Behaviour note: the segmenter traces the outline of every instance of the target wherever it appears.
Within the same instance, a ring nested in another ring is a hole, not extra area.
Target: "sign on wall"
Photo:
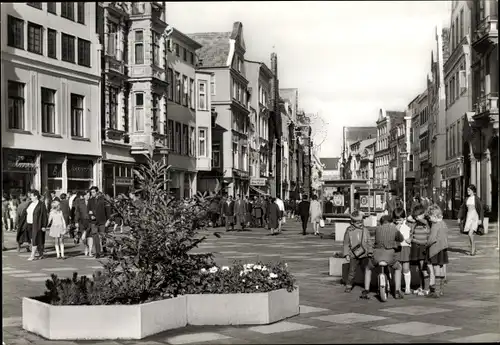
[[[267,179],[263,178],[256,178],[252,177],[251,179],[250,177],[250,185],[253,186],[266,186]]]

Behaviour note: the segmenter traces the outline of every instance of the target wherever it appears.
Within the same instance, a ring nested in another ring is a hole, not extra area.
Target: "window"
[[[40,2],[28,2],[27,5],[28,5],[35,8],[40,9],[42,9],[42,3]]]
[[[195,65],[195,61],[193,52],[189,52],[189,60],[191,64],[191,65]]]
[[[42,45],[43,39],[43,30],[42,26],[29,22],[28,25],[28,51],[33,53],[40,54],[40,56],[43,52],[43,43]]]
[[[61,17],[74,21],[74,2],[61,2]]]
[[[62,60],[68,62],[75,63],[75,37],[62,33],[61,38],[62,42],[61,47],[62,45]]]
[[[220,144],[214,144],[212,147],[212,167],[215,168],[220,168]]]
[[[17,129],[21,130],[25,129],[25,122],[24,107],[25,99],[24,92],[25,84],[17,82],[12,81],[8,81],[8,114],[9,118],[8,123],[8,129]]]
[[[142,30],[139,30],[135,31],[135,64],[144,64],[144,53],[143,36],[143,32]]]
[[[116,23],[110,22],[108,24],[108,30],[107,43],[106,50],[107,54],[113,57],[116,57],[117,53],[118,37],[118,26]]]
[[[183,129],[182,138],[183,138],[182,143],[182,153],[183,155],[187,155],[188,154],[189,136],[188,126],[187,125],[183,125],[182,131]]]
[[[160,66],[160,44],[159,46],[160,38],[160,34],[154,31],[152,31],[152,46],[153,54],[152,56],[153,60],[153,64],[157,66]]]
[[[172,101],[173,100],[174,90],[174,89],[173,70],[170,68],[168,68],[167,73],[168,91],[168,99]]]
[[[109,128],[114,129],[118,129],[118,100],[119,90],[118,88],[110,87],[109,90]]]
[[[464,11],[465,10],[461,9],[460,14],[460,30],[459,34],[460,40],[465,36],[464,29]]]
[[[175,92],[175,102],[180,104],[181,102],[181,77],[179,72],[175,72],[176,94]]]
[[[211,90],[211,95],[214,96],[216,95],[216,82],[215,75],[211,77],[211,81],[210,85],[211,89],[210,92]]]
[[[195,109],[195,102],[194,93],[195,81],[191,78],[190,77],[189,90],[188,102],[191,109]]]
[[[24,49],[24,21],[14,17],[8,15],[8,45],[15,48]]]
[[[91,45],[90,41],[85,40],[80,38],[78,38],[78,64],[82,66],[90,67],[90,51],[91,53],[90,45]]]
[[[449,128],[447,128],[446,131],[446,155],[447,159],[451,156],[450,153],[450,146],[451,146],[449,142],[450,140]]]
[[[452,104],[454,102],[455,98],[455,77],[453,76],[450,81],[451,84],[450,89],[450,104]]]
[[[135,106],[134,110],[135,124],[135,131],[138,132],[143,132],[144,130],[144,94],[142,93],[135,93]]]
[[[84,137],[84,97],[76,94],[71,94],[71,135],[75,137]]]
[[[81,24],[85,24],[85,2],[77,2],[77,22]]]
[[[153,132],[158,132],[159,134],[161,125],[160,120],[161,120],[160,116],[159,101],[160,96],[156,94],[152,94],[152,112]]]
[[[183,48],[182,51],[183,49],[183,59],[186,63],[188,61],[187,58],[188,53],[187,49]]]
[[[56,134],[56,125],[55,102],[55,97],[56,91],[46,88],[41,88],[41,94],[42,98],[41,102],[42,108],[42,132],[45,133]]]
[[[205,128],[199,128],[198,139],[198,156],[201,157],[206,157],[207,153],[207,129]]]
[[[196,140],[196,136],[195,129],[194,127],[190,127],[189,130],[190,130],[189,135],[189,139],[190,143],[189,148],[189,156],[193,157],[195,156]]]
[[[207,100],[206,87],[206,81],[200,80],[198,83],[198,109],[201,110],[208,110]]]
[[[174,132],[174,127],[173,120],[168,120],[168,147],[170,150],[174,150],[174,138],[173,134]]]
[[[455,99],[458,99],[460,94],[460,89],[459,72],[456,72],[455,77],[455,85],[456,83],[455,90]]]
[[[52,58],[57,59],[57,31],[52,29],[48,29],[47,32],[47,53],[48,57]]]
[[[178,43],[174,43],[174,47],[175,51],[177,57],[180,57],[180,48]]]
[[[175,122],[175,143],[174,152],[180,154],[181,152],[181,124],[177,122]]]
[[[189,105],[188,100],[189,89],[188,78],[187,76],[183,75],[183,79],[182,80],[183,84],[182,103],[183,106],[187,106]]]
[[[54,2],[47,2],[47,10],[48,12],[53,14],[57,14],[56,5],[58,3]]]
[[[459,19],[458,16],[455,20],[455,45],[458,46],[460,42],[461,38],[459,35],[459,28],[460,30],[459,23]]]
[[[236,169],[240,168],[239,167],[239,161],[238,148],[238,144],[234,143],[232,144],[233,152],[233,167]]]

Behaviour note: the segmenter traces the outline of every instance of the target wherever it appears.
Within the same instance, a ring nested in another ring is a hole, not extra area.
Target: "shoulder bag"
[[[363,248],[364,233],[364,229],[362,229],[362,234],[360,243],[351,249],[351,251],[356,259],[358,259],[366,253],[366,251],[364,247]]]

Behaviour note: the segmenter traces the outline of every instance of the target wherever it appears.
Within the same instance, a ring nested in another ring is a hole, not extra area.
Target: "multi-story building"
[[[269,128],[270,102],[270,83],[273,76],[272,72],[264,63],[245,60],[246,64],[246,75],[249,82],[249,88],[251,91],[251,96],[249,101],[251,114],[250,115],[249,135],[250,147],[250,192],[252,195],[252,190],[256,193],[269,193],[269,182],[268,178],[269,174]]]
[[[298,158],[301,172],[300,173],[299,181],[300,185],[298,187],[300,193],[310,196],[312,192],[312,179],[311,162],[313,142],[312,137],[311,118],[304,111],[300,110],[297,115],[298,127],[299,134],[298,138],[300,154]]]
[[[456,218],[460,207],[465,196],[464,173],[464,150],[462,142],[463,125],[472,109],[471,78],[470,23],[470,4],[464,1],[453,1],[451,14],[450,37],[448,44],[449,56],[445,56],[444,71],[445,94],[446,98],[445,122],[446,130],[445,164],[441,171],[441,177],[445,184],[444,196],[446,203],[445,215],[449,218]]]
[[[42,191],[53,190],[59,193],[71,190],[83,190],[100,183],[99,159],[101,155],[100,112],[101,46],[95,33],[96,21],[96,3],[84,2],[75,3],[43,2],[28,3],[1,3],[1,73],[2,115],[1,119],[3,164],[3,192],[17,194],[26,193],[31,187]]]
[[[470,156],[466,163],[466,184],[471,183],[477,186],[478,194],[486,205],[491,208],[493,219],[498,217],[498,187],[498,168],[499,164],[498,157],[499,116],[498,103],[499,82],[498,37],[498,1],[478,0],[480,1],[470,1],[471,12],[472,80],[473,125],[474,130],[467,130],[464,139],[470,145],[466,145],[470,151]]]
[[[398,117],[392,121],[389,133],[389,183],[390,189],[396,191],[397,195],[403,197],[403,160],[406,159],[402,156],[402,152],[406,152],[406,126],[404,118]]]
[[[431,164],[430,175],[432,188],[428,187],[427,196],[437,203],[444,196],[446,188],[446,182],[442,181],[441,170],[446,165],[446,152],[442,149],[446,147],[446,118],[445,105],[446,99],[445,95],[444,72],[444,64],[449,56],[449,28],[442,28],[438,26],[435,31],[436,49],[436,53],[431,55],[431,73],[427,83],[430,116],[429,120],[428,131],[430,142],[430,160]]]
[[[420,117],[427,117],[428,108],[427,91],[425,91],[412,100],[408,106],[408,113],[407,115],[411,117],[410,134],[410,145],[407,169],[406,171],[407,181],[407,189],[410,195],[413,196],[421,193],[421,185],[420,181],[421,177],[420,149],[421,145],[420,134]],[[425,143],[429,141],[424,138],[423,145],[424,150],[422,157],[424,162],[426,162],[428,158],[428,153],[426,148],[425,150]],[[424,132],[427,131],[427,126],[424,124],[423,128]]]
[[[288,124],[286,132],[288,136],[288,140],[289,174],[289,183],[288,194],[297,197],[299,189],[298,180],[298,176],[300,168],[298,160],[299,152],[299,146],[297,138],[298,128],[297,118],[298,106],[298,88],[286,88],[279,90],[280,97],[287,103],[289,104],[291,109],[290,116],[291,120]]]
[[[97,32],[103,47],[101,57],[103,62],[102,73],[101,131],[102,135],[102,184],[104,192],[112,196],[127,192],[134,184],[132,169],[146,160],[145,154],[151,155],[156,159],[162,158],[166,160],[169,146],[173,150],[180,145],[186,145],[180,141],[183,135],[167,137],[167,109],[171,104],[168,98],[174,97],[173,84],[168,89],[167,72],[172,62],[167,63],[170,47],[166,38],[169,32],[165,19],[165,2],[103,2],[98,4],[96,15],[97,21]],[[171,174],[173,190],[178,197],[186,195],[179,194],[177,173],[173,169]],[[180,160],[170,159],[174,169]],[[176,30],[174,41],[179,39],[179,34]],[[192,65],[192,78],[194,78],[194,61]],[[193,157],[191,164],[194,171],[195,163]],[[186,46],[194,53],[195,47]],[[179,87],[179,92],[186,96]]]
[[[216,91],[212,72],[197,69],[195,77],[195,82],[197,93],[195,99],[196,125],[197,141],[195,145],[196,149],[196,159],[197,181],[196,190],[202,192],[213,192],[216,188],[217,184],[217,180],[214,176],[213,169],[220,169],[221,156],[220,147],[220,143],[212,143],[212,132],[216,130],[215,122],[217,114],[212,109],[211,103]]]
[[[311,170],[311,181],[312,179],[311,185],[312,191],[317,195],[321,195],[321,190],[323,183],[323,169],[324,167],[322,163],[321,164],[321,159],[317,157],[317,155],[313,153],[312,155]]]
[[[290,193],[293,190],[291,186],[291,172],[293,163],[290,159],[293,157],[294,135],[294,129],[292,117],[293,115],[292,104],[287,100],[280,99],[280,109],[282,130],[281,144],[282,149],[281,152],[281,196],[284,200],[289,199]]]
[[[355,142],[350,145],[350,154],[347,160],[346,167],[347,179],[368,179],[372,178],[373,156],[374,152],[371,152],[371,150],[374,146],[377,138],[369,138],[371,139],[359,140]]]
[[[217,114],[215,122],[216,129],[212,130],[212,145],[217,145],[221,153],[220,168],[214,168],[218,174],[214,177],[223,179],[223,186],[229,195],[248,195],[249,189],[249,178],[248,157],[249,153],[248,134],[248,118],[250,114],[247,97],[247,88],[248,82],[246,75],[244,55],[246,50],[243,34],[243,25],[239,22],[234,22],[232,32],[198,33],[190,34],[189,37],[203,46],[198,52],[199,60],[198,69],[205,71],[209,71],[214,74],[216,91],[212,98],[212,106]]]
[[[386,188],[391,187],[389,183],[391,170],[390,169],[391,154],[390,147],[390,134],[392,129],[403,121],[405,114],[404,112],[396,111],[385,111],[385,109],[380,109],[378,119],[376,123],[377,124],[376,131],[376,140],[374,158],[375,167],[374,184],[375,188]]]
[[[321,162],[323,166],[322,177],[323,180],[337,180],[341,179],[341,173],[340,169],[341,165],[341,157],[331,157],[329,158],[320,158],[320,162]]]

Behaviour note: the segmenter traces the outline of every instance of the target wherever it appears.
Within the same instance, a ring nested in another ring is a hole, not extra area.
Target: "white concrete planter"
[[[489,217],[484,217],[483,220],[484,233],[487,234],[488,234],[489,222]]]
[[[22,324],[24,329],[44,337],[50,340],[67,340],[86,339],[90,340],[105,339],[141,339],[154,334],[168,330],[187,326],[186,295],[175,298],[135,305],[72,306],[55,306],[30,298],[24,297],[22,303]]]
[[[290,293],[284,289],[263,293],[210,294],[195,294],[187,295],[187,314],[188,324],[193,325],[239,325],[268,324],[276,322],[299,314],[299,288]]]
[[[331,276],[342,277],[342,267],[345,262],[346,264],[346,260],[343,258],[338,258],[330,257],[329,260],[329,275]]]
[[[350,224],[350,222],[348,221],[335,221],[335,241],[338,242],[343,242],[345,233]]]

